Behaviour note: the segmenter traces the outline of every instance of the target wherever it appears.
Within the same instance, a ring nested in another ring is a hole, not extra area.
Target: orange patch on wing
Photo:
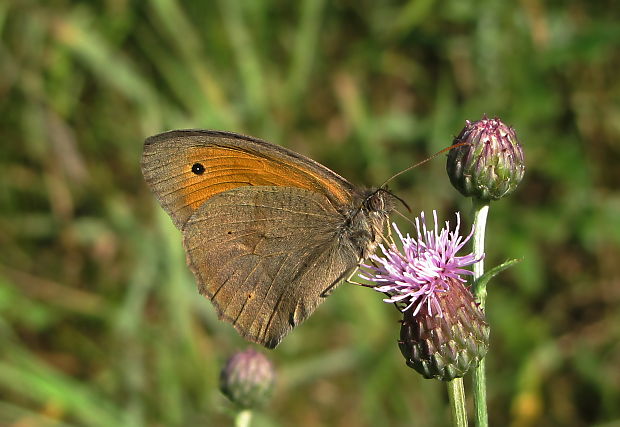
[[[335,199],[340,204],[349,204],[352,196],[329,178],[318,175],[304,166],[303,162],[296,159],[287,159],[287,162],[256,155],[239,149],[215,146],[206,147],[196,147],[188,151],[184,164],[183,179],[185,184],[182,186],[185,204],[195,211],[207,200],[214,195],[231,189],[243,186],[277,186],[296,187],[326,195],[331,199]],[[203,165],[205,170],[202,174],[196,174],[192,172],[192,166],[197,163]]]

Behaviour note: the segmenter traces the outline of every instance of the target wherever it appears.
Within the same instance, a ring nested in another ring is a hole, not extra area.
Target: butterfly
[[[187,263],[197,282],[200,293],[211,300],[220,318],[232,324],[244,338],[273,349],[296,326],[306,319],[335,287],[354,272],[360,263],[374,251],[395,205],[395,197],[385,189],[363,189],[356,186],[318,162],[280,146],[255,138],[228,132],[204,130],[175,130],[146,138],[141,165],[145,180],[159,202],[182,234]]]

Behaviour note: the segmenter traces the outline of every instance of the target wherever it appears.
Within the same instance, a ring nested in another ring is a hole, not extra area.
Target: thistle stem
[[[473,376],[473,390],[475,406],[475,416],[476,426],[481,427],[488,427],[488,417],[486,399],[486,387],[485,358],[482,358],[478,366],[474,369]],[[484,245],[486,222],[489,209],[489,204],[473,197],[474,226],[475,228],[473,238],[473,252],[475,257],[480,257],[484,252]],[[475,287],[475,297],[481,308],[484,312],[487,293],[486,286]],[[474,281],[481,277],[484,273],[484,260],[481,260],[473,265]]]
[[[455,378],[447,383],[449,398],[453,420],[453,425],[457,427],[467,427],[468,424],[465,403],[465,396],[463,382],[463,378]]]
[[[249,409],[245,409],[238,412],[235,418],[235,427],[249,427],[251,419],[252,413],[253,412]]]

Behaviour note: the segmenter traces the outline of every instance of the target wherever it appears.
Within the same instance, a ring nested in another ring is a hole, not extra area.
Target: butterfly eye
[[[367,200],[367,206],[369,210],[374,211],[379,211],[384,209],[384,202],[383,198],[378,194],[380,193],[373,193]]]
[[[202,175],[205,171],[205,167],[200,163],[195,163],[192,167],[192,172],[197,175]]]

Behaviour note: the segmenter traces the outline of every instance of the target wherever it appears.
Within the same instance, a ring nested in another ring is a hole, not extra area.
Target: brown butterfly
[[[212,301],[220,318],[231,323],[244,338],[273,349],[290,330],[309,316],[331,290],[356,269],[359,263],[373,252],[380,239],[390,211],[394,208],[394,196],[382,189],[360,189],[321,164],[285,148],[250,137],[226,132],[202,130],[176,130],[157,135],[146,139],[141,165],[144,177],[159,202],[183,234],[188,265],[195,276],[200,292]]]

